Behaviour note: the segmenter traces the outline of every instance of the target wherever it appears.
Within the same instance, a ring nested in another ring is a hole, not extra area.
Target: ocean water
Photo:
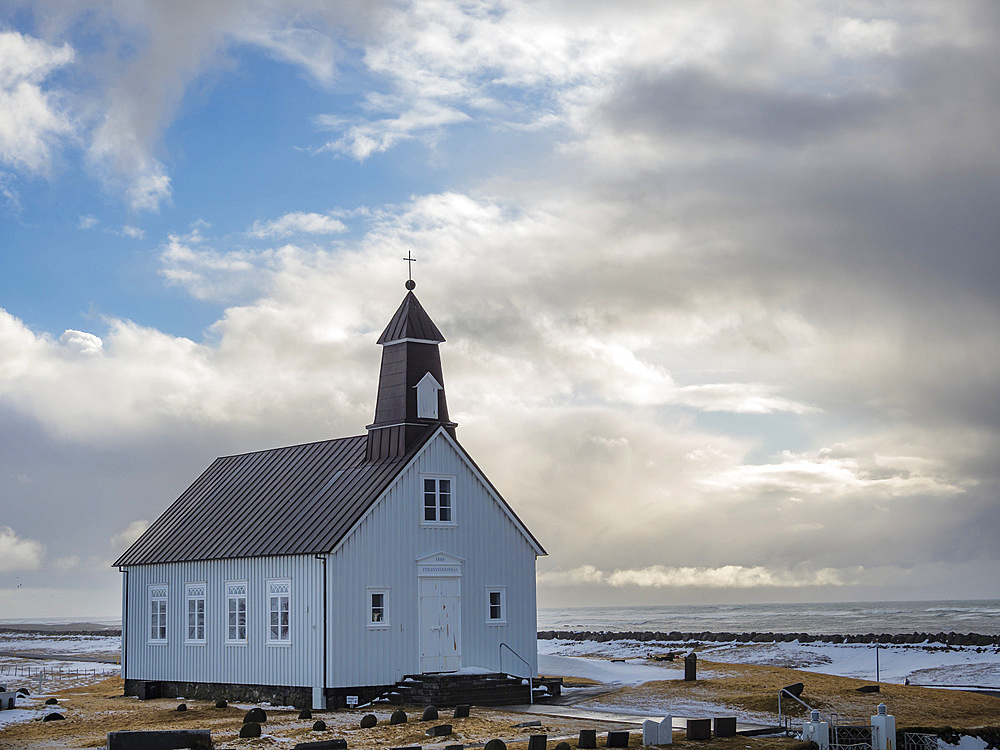
[[[606,607],[538,608],[538,630],[606,631],[756,632],[802,632],[812,634],[827,634],[941,632],[1000,634],[1000,600],[968,600],[962,601],[799,603]]]

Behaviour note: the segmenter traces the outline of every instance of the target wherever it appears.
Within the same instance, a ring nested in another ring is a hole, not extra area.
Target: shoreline
[[[774,643],[787,642],[845,644],[914,645],[939,644],[943,646],[1000,646],[1000,634],[988,634],[945,632],[934,633],[918,632],[907,634],[868,633],[864,634],[828,634],[753,632],[736,633],[732,632],[628,631],[580,631],[545,630],[536,632],[538,640],[559,640],[604,642],[623,640],[642,642],[685,643],[693,641],[719,643]]]

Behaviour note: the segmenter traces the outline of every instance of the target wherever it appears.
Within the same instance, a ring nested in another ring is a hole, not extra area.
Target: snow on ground
[[[87,653],[116,653],[120,651],[121,643],[120,636],[98,635],[81,635],[77,636],[55,635],[48,635],[33,633],[2,633],[0,637],[0,651],[46,652],[82,654]]]
[[[606,684],[627,685],[636,685],[651,681],[674,679],[683,676],[683,672],[661,666],[657,663],[646,663],[640,660],[630,660],[622,662],[613,662],[608,659],[544,654],[540,652],[538,656],[538,667],[540,674],[583,678]]]
[[[1000,647],[950,647],[933,644],[882,645],[878,648],[879,676],[882,681],[901,683],[908,678],[912,684],[1000,687]],[[698,652],[703,659],[727,663],[741,663],[779,666],[827,674],[874,680],[876,672],[876,649],[874,644],[858,644],[800,643],[792,642],[749,644],[702,644]],[[605,662],[613,658],[629,660],[624,664],[612,663],[612,667],[641,666],[670,670],[661,677],[646,677],[646,679],[670,679],[681,674],[682,661],[648,663],[643,658],[651,654],[687,652],[694,643],[659,643],[619,640],[606,642],[547,639],[538,641],[540,671],[547,673],[587,677],[582,666],[572,673],[542,670],[543,656],[563,658],[589,656],[583,662]],[[626,676],[614,681],[623,684],[634,684],[640,672],[629,672],[634,678]],[[566,668],[577,659],[561,663]]]

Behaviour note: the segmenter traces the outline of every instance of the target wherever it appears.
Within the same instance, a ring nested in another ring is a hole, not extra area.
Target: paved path
[[[529,705],[506,706],[504,710],[520,713],[561,718],[575,718],[583,720],[604,721],[611,723],[632,725],[641,727],[644,721],[652,719],[657,720],[662,717],[598,710],[568,705],[535,704]],[[737,723],[737,733],[746,735],[755,734],[772,733],[780,731],[780,727],[769,727],[764,725]],[[685,730],[688,717],[681,717],[673,716],[672,725],[675,730]]]

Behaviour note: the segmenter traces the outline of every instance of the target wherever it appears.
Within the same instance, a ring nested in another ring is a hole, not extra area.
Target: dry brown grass
[[[867,723],[880,703],[885,703],[896,717],[898,729],[910,726],[957,727],[971,728],[995,725],[1000,717],[1000,698],[983,694],[880,683],[880,693],[857,693],[856,689],[872,682],[770,666],[724,664],[703,661],[700,666],[711,669],[716,676],[711,679],[686,682],[679,680],[659,681],[620,690],[610,696],[602,696],[599,701],[606,704],[611,701],[626,706],[630,703],[647,703],[658,700],[668,705],[670,700],[686,699],[722,704],[733,709],[758,713],[777,714],[777,692],[781,688],[799,681],[806,685],[801,698],[811,706],[847,719],[858,719]],[[782,711],[801,718],[807,711],[786,696],[782,701]]]

